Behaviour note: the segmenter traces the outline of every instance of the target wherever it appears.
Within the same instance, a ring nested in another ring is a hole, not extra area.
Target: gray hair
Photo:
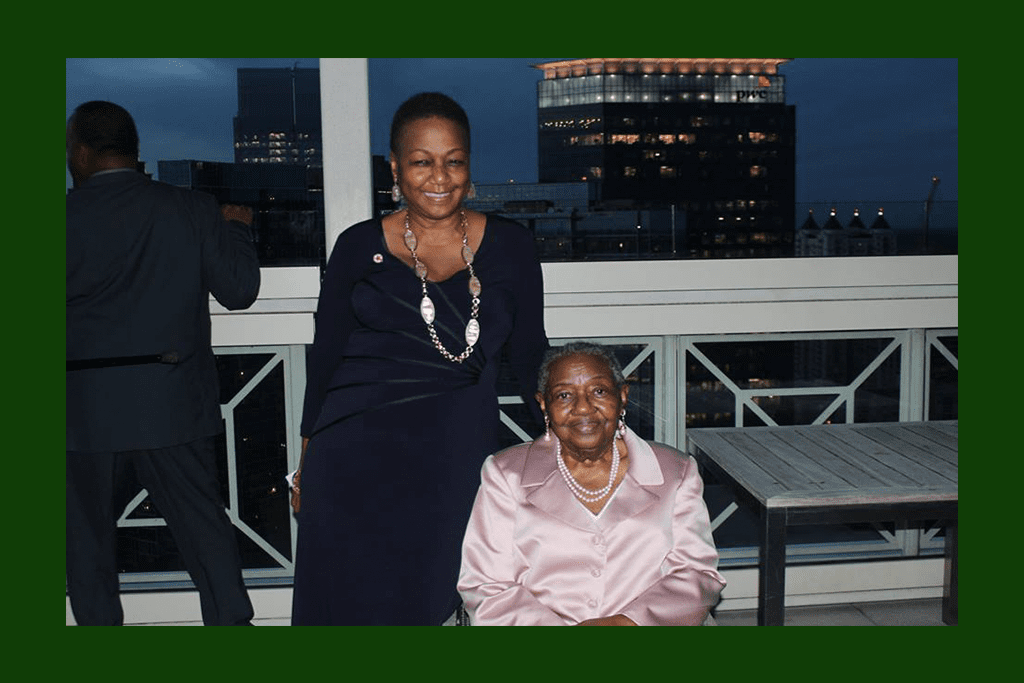
[[[625,379],[620,363],[609,347],[593,342],[577,341],[568,343],[559,347],[553,347],[547,351],[542,361],[538,375],[537,390],[544,396],[547,392],[550,373],[550,369],[556,362],[568,357],[576,355],[587,355],[604,361],[608,366],[612,374],[613,380],[617,389],[625,385]]]

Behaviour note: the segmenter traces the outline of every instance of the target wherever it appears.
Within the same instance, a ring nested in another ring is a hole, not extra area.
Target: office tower
[[[238,93],[238,112],[234,119],[235,163],[262,163],[322,166],[322,130],[320,100],[319,68],[242,68],[237,71]]]
[[[578,182],[584,180],[595,185],[599,204],[609,208],[673,208],[687,228],[685,250],[693,257],[764,257],[793,255],[795,188],[795,106],[785,104],[785,82],[777,67],[789,59],[590,58],[536,64],[545,73],[537,88],[539,172],[540,183]]]
[[[253,227],[260,261],[262,266],[295,266],[322,265],[325,259],[323,180],[322,168],[279,163],[227,163],[191,160],[160,160],[158,167],[160,180],[169,184],[200,190],[213,195],[220,204],[240,204],[252,208],[255,213]]]

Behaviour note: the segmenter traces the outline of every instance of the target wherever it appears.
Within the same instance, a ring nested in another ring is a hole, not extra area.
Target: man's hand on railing
[[[253,211],[250,207],[238,205],[225,204],[221,206],[221,212],[223,217],[227,220],[240,222],[251,227],[253,220]]]

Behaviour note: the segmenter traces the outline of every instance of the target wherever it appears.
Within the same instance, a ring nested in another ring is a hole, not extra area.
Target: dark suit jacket
[[[260,282],[259,265],[248,227],[224,220],[213,196],[156,182],[132,170],[94,175],[67,196],[66,235],[67,288],[66,351],[68,360],[142,355],[176,352],[181,362],[69,371],[66,378],[67,450],[72,451],[119,451],[166,447],[217,434],[223,429],[216,369],[210,341],[209,294],[228,309],[246,308],[256,300]]]

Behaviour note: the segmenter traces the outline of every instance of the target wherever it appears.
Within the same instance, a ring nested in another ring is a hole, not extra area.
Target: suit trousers
[[[121,494],[129,467],[133,470],[168,525],[200,597],[203,622],[207,625],[249,625],[254,612],[243,582],[235,530],[227,516],[218,481],[214,437],[207,437],[182,445],[151,450],[98,453],[66,452],[66,569],[68,593],[76,622],[80,625],[123,625],[123,610],[120,602],[117,551],[117,520],[126,501]]]

